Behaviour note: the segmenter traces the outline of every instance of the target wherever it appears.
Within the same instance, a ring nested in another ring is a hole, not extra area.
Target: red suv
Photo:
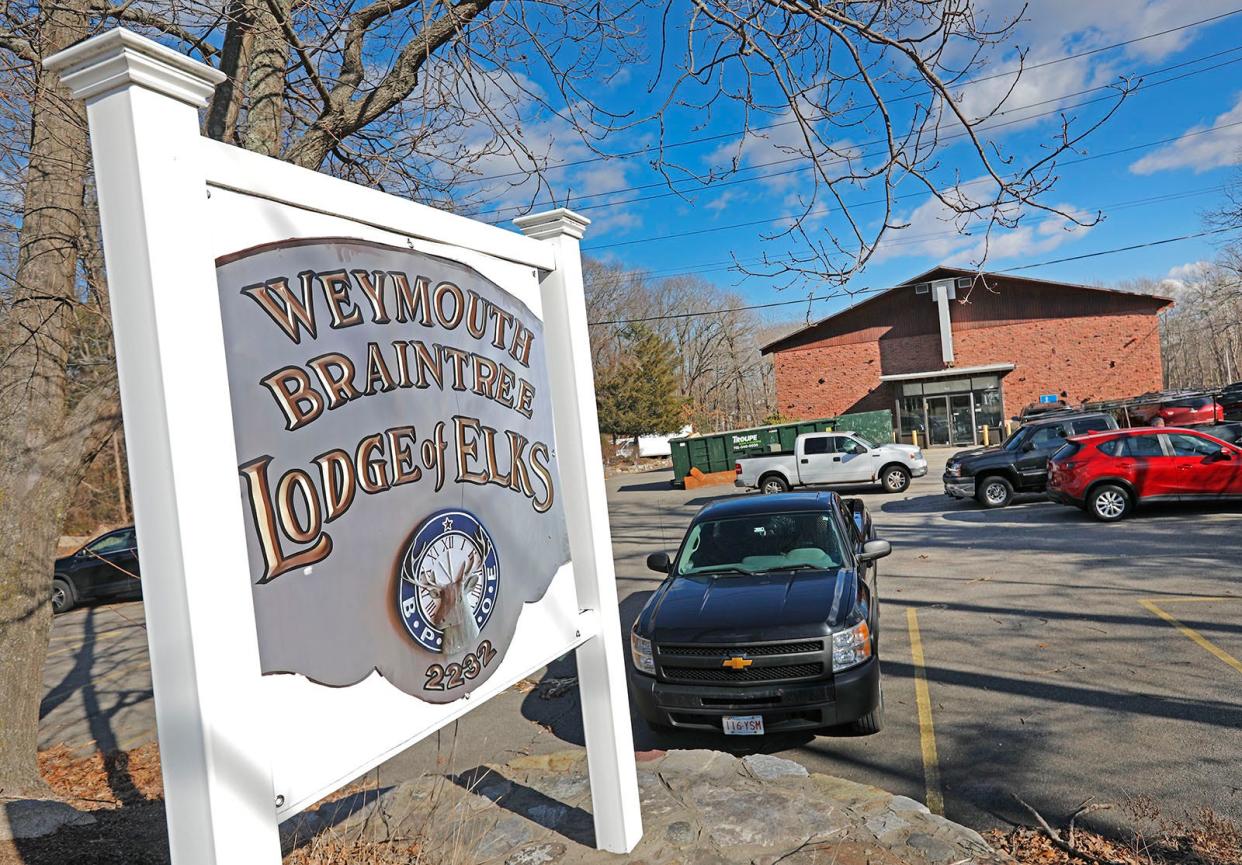
[[[1167,399],[1157,403],[1140,406],[1132,412],[1136,419],[1144,423],[1151,423],[1158,417],[1163,419],[1165,426],[1193,426],[1203,424],[1213,424],[1223,422],[1225,418],[1225,411],[1219,402],[1211,396],[1196,395]]]
[[[1139,502],[1242,499],[1242,448],[1195,430],[1164,427],[1119,430],[1072,437],[1050,460],[1048,495],[1055,501],[1084,508],[1101,521],[1116,521],[1126,517]]]

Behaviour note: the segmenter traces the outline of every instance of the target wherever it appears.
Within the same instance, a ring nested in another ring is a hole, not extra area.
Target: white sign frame
[[[589,220],[563,209],[517,219],[523,236],[206,139],[200,135],[199,113],[224,75],[124,28],[113,30],[49,57],[44,63],[88,109],[139,545],[172,860],[177,865],[281,861],[277,824],[565,653],[576,648],[597,847],[622,854],[634,849],[642,833],[629,709],[583,292],[579,242]],[[261,676],[216,275],[216,256],[270,240],[345,235],[400,244],[465,262],[515,292],[544,318],[554,425],[571,557],[540,602],[527,605],[499,670],[467,699],[436,706],[401,693],[377,675],[349,688],[328,689],[292,675]]]

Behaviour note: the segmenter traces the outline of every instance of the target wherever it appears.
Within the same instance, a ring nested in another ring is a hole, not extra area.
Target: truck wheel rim
[[[62,608],[66,599],[65,591],[59,587],[53,588],[51,599],[53,608],[53,609],[58,610]]]
[[[889,487],[893,489],[901,489],[905,483],[904,475],[899,471],[893,471],[888,474],[887,479]]]
[[[985,491],[985,495],[989,503],[998,504],[1004,501],[1006,497],[1006,492],[1003,484],[997,483],[993,483],[986,486]]]
[[[1097,496],[1095,505],[1097,513],[1106,518],[1115,518],[1121,515],[1124,509],[1124,501],[1123,497],[1120,493],[1110,490],[1101,493]]]
[[[779,482],[770,480],[764,484],[763,489],[765,493],[779,493],[781,490],[781,486]]]

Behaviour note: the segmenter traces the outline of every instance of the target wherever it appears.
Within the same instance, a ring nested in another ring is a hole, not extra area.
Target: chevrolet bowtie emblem
[[[752,665],[753,661],[748,658],[739,656],[730,658],[724,660],[722,665],[727,668],[739,671]]]

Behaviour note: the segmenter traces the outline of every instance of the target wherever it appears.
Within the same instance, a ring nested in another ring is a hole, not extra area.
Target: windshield
[[[865,438],[855,433],[853,434],[853,438],[869,450],[874,450],[877,446]]]
[[[719,573],[724,574],[742,573],[750,575],[772,571],[810,569],[820,570],[840,567],[843,560],[843,547],[836,524],[830,513],[819,511],[753,515],[700,522],[691,528],[678,559],[675,573],[682,575]]]

